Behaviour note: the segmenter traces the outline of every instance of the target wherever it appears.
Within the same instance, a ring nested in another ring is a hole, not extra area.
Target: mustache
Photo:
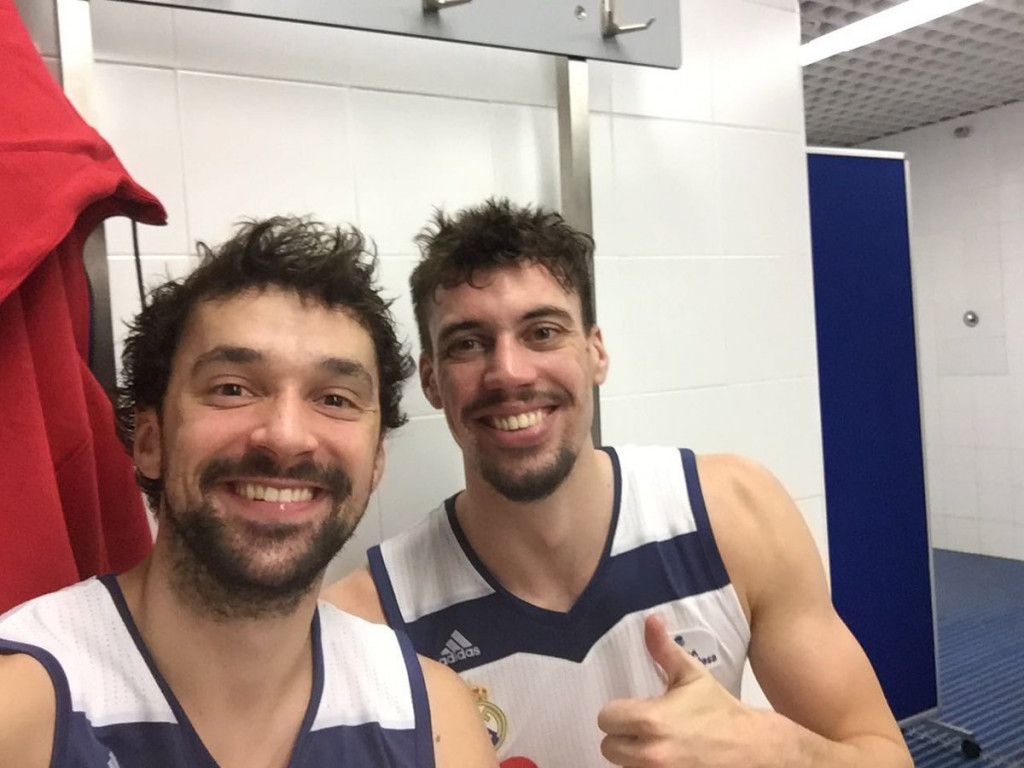
[[[462,410],[463,418],[467,417],[480,410],[510,404],[517,404],[528,405],[532,404],[561,406],[567,404],[570,398],[567,394],[559,392],[547,392],[532,388],[527,388],[511,392],[496,390],[485,392],[466,405]]]
[[[352,489],[351,477],[339,467],[322,465],[308,459],[288,467],[283,467],[269,455],[257,452],[248,452],[238,459],[220,458],[211,460],[204,468],[200,475],[199,486],[202,492],[207,492],[219,481],[225,477],[236,476],[252,476],[270,479],[297,480],[304,481],[320,486],[339,503],[347,498]]]

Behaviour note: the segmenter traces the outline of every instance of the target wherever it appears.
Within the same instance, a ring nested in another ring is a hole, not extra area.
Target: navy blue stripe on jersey
[[[607,453],[611,461],[613,472],[613,493],[612,514],[604,547],[597,568],[569,613],[585,613],[591,604],[601,599],[601,587],[608,577],[610,555],[618,525],[620,511],[622,487],[621,472],[618,455],[611,447],[598,449]],[[551,621],[557,624],[564,621],[565,613],[542,608],[521,599],[507,590],[490,572],[473,549],[460,526],[455,511],[455,496],[446,500],[445,506],[450,526],[464,554],[479,574],[500,597],[517,605],[518,609],[538,621]]]
[[[121,768],[133,768],[140,765],[149,768],[178,768],[183,765],[192,765],[193,757],[189,746],[182,740],[179,725],[172,723],[148,722],[133,722],[100,727],[92,730],[95,735],[117,760]],[[84,715],[76,713],[84,722]]]
[[[497,593],[456,604],[407,624],[406,630],[420,653],[440,658],[453,632],[457,632],[470,643],[449,666],[460,673],[519,652],[538,654],[580,662],[600,639],[625,616],[683,598],[719,589],[729,584],[724,570],[710,571],[705,567],[706,553],[701,533],[693,532],[662,541],[652,542],[608,559],[605,576],[611,583],[636,585],[628,590],[609,590],[601,599],[585,606],[578,605],[566,613],[543,611],[520,600],[509,600],[505,595]]]
[[[64,671],[54,656],[43,648],[12,641],[0,640],[0,655],[18,653],[29,655],[43,665],[49,676],[55,692],[56,714],[51,766],[62,766],[67,760],[66,755],[72,740],[73,730],[71,720],[72,716],[70,688]]]
[[[309,701],[292,754],[289,766],[298,766],[303,764],[302,756],[305,752],[313,736],[310,730],[317,714],[322,699],[325,682],[323,651],[319,609],[314,614],[311,624],[310,638],[311,642],[312,684]]]
[[[380,545],[374,545],[367,551],[368,563],[371,574],[385,618],[389,626],[398,631],[404,630],[406,626],[405,620],[401,613],[390,577],[383,560]]]
[[[410,639],[403,631],[395,631],[405,661],[412,695],[416,733],[416,758],[415,765],[430,768],[435,767],[432,733],[432,725],[425,681],[420,663]]]
[[[700,484],[694,452],[688,449],[679,449],[685,477],[690,504],[698,535],[703,545],[705,560],[707,568],[715,580],[724,584],[729,582],[729,578],[714,537]]]
[[[119,585],[114,575],[109,574],[99,577],[99,581],[106,587],[131,637],[178,722],[180,733],[191,749],[190,762],[206,768],[217,768],[217,764],[204,745],[170,687],[156,665],[131,614]]]
[[[317,768],[349,766],[380,768],[434,768],[432,753],[429,762],[425,762],[418,756],[421,749],[419,734],[413,730],[384,729],[377,722],[358,725],[339,726],[313,731],[300,759],[296,754],[292,765],[301,765],[305,768]],[[429,729],[426,734],[428,746],[432,746]]]

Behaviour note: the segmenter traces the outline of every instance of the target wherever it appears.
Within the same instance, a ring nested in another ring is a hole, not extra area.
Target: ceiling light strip
[[[800,64],[805,66],[841,53],[861,47],[921,25],[980,2],[982,0],[906,0],[901,4],[877,13],[814,39],[800,47]]]

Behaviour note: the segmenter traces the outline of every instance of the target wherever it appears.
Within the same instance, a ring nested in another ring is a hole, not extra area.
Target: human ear
[[[161,429],[159,416],[154,408],[136,409],[134,417],[133,461],[136,467],[143,476],[155,480],[162,476],[162,450]]]
[[[609,360],[600,328],[594,325],[589,332],[588,345],[589,352],[591,356],[594,373],[594,383],[597,387],[603,384],[607,376]]]
[[[436,373],[433,360],[433,356],[427,352],[423,352],[420,357],[419,366],[419,373],[421,386],[426,398],[435,409],[442,409],[442,403],[438,389],[436,379]]]

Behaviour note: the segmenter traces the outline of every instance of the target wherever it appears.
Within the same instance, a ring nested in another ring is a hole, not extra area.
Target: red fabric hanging
[[[54,81],[28,35],[11,0],[0,0],[0,612],[28,599],[95,574],[129,569],[151,550],[151,536],[130,460],[116,436],[111,404],[87,366],[90,316],[88,286],[81,254],[86,237],[108,216],[125,215],[150,224],[164,223],[166,215],[160,203],[131,179],[107,143],[78,115]]]

